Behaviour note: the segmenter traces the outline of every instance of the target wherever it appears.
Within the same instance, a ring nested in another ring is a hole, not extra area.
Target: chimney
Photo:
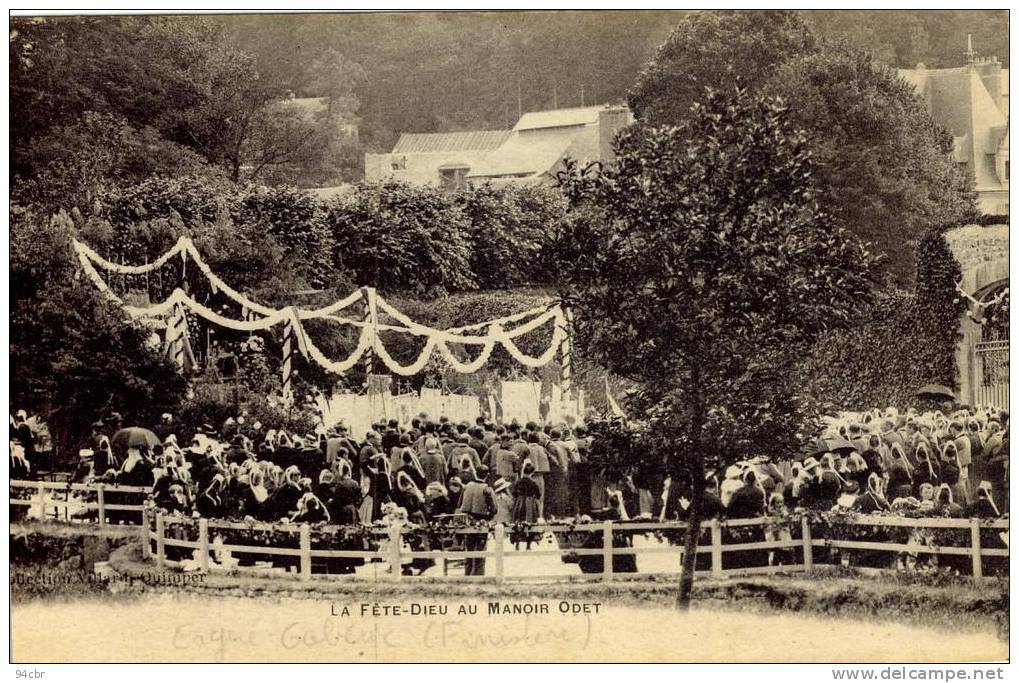
[[[599,161],[608,162],[614,159],[614,151],[612,145],[615,135],[618,131],[632,124],[634,119],[629,109],[625,106],[616,105],[607,107],[599,112],[598,126],[599,130]]]

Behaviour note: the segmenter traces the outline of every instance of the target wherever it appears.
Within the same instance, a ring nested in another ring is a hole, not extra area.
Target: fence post
[[[103,483],[97,484],[97,488],[98,522],[100,526],[105,526],[106,522],[105,513],[105,493],[104,491],[105,487]]]
[[[142,545],[142,552],[143,558],[147,560],[151,557],[150,532],[149,528],[148,507],[144,505],[141,511]]]
[[[302,523],[300,530],[300,573],[302,581],[311,579],[312,568],[310,527],[308,523]]]
[[[612,520],[606,520],[603,525],[603,580],[608,582],[613,580],[614,576]]]
[[[807,516],[802,516],[801,522],[803,549],[803,563],[805,571],[811,571],[813,568],[812,541],[810,522]]]
[[[982,562],[979,518],[970,518],[970,549],[972,557],[972,570],[974,579],[981,579],[983,575],[982,572]]]
[[[395,581],[402,581],[401,549],[402,539],[402,527],[395,525],[389,529],[389,562],[391,573]]]
[[[495,580],[496,584],[502,584],[504,580],[504,554],[505,528],[503,523],[499,523],[495,525],[494,534],[495,556]]]
[[[158,512],[156,518],[156,551],[157,567],[163,568],[165,564],[165,544],[164,540],[165,532],[165,521],[162,513]]]
[[[205,573],[209,573],[210,556],[209,535],[208,520],[204,518],[199,518],[199,560],[201,571]]]
[[[722,548],[722,542],[721,523],[718,518],[711,519],[711,538],[712,578],[724,578]]]
[[[46,489],[43,481],[37,481],[37,494],[39,502],[39,519],[45,521],[46,493]]]

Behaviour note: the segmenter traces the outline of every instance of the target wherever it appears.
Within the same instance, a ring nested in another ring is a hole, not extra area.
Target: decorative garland
[[[298,351],[328,372],[340,374],[347,372],[361,361],[370,370],[376,357],[393,373],[403,376],[417,375],[426,365],[436,349],[455,372],[466,374],[475,372],[486,364],[498,343],[517,361],[530,368],[542,367],[561,354],[567,386],[569,382],[568,317],[559,305],[540,307],[481,323],[442,330],[417,323],[388,303],[372,288],[365,287],[330,305],[315,309],[286,308],[278,310],[256,303],[231,287],[212,272],[189,237],[183,235],[172,248],[153,262],[140,266],[118,264],[104,258],[85,244],[74,238],[73,245],[83,271],[106,296],[123,307],[132,317],[140,319],[167,319],[167,341],[176,351],[180,337],[176,322],[187,310],[213,324],[237,331],[250,332],[269,329],[281,323],[284,327],[283,387],[285,400],[291,399],[292,342],[296,341]],[[241,320],[226,317],[201,304],[180,288],[175,289],[165,301],[148,306],[129,306],[112,290],[97,270],[97,266],[109,272],[127,275],[147,274],[164,265],[177,255],[185,265],[189,258],[206,278],[213,292],[221,291],[241,308]],[[357,346],[351,354],[342,360],[331,360],[316,347],[303,328],[302,320],[324,319],[362,329]],[[425,337],[425,344],[417,359],[404,366],[389,354],[379,335],[379,331],[391,331]],[[527,355],[514,343],[516,338],[533,331],[551,321],[553,325],[552,339],[548,348],[538,356]],[[473,360],[460,361],[447,344],[458,344],[482,347],[480,355]],[[361,301],[364,313],[360,320],[336,314]],[[378,323],[380,311],[396,320],[400,325]],[[503,325],[531,319],[507,331]],[[476,329],[486,329],[486,334],[465,334]]]

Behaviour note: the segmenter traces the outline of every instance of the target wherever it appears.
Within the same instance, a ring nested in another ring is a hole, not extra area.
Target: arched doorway
[[[1007,276],[988,283],[976,282],[977,287],[970,297],[971,304],[963,318],[960,328],[962,339],[957,350],[957,358],[960,374],[960,401],[976,406],[988,406],[1005,409],[1009,408],[1009,327],[1008,318],[1009,296],[1008,292],[1009,282]]]
[[[974,298],[986,305],[982,312],[980,328],[980,340],[974,346],[974,404],[1008,408],[1009,355],[1008,294],[1008,279],[996,283],[977,294]]]

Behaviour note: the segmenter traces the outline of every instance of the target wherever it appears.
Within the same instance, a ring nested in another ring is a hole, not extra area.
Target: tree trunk
[[[676,601],[676,608],[681,611],[689,610],[696,563],[696,554],[701,527],[701,513],[703,494],[703,472],[701,472],[700,481],[696,480],[697,473],[691,471],[691,477],[694,481],[691,492],[691,499],[687,519],[687,526],[684,545],[684,552],[680,580],[679,590]]]
[[[701,381],[700,368],[695,361],[691,368],[689,385],[692,404],[690,427],[689,450],[686,459],[686,473],[690,480],[691,491],[683,558],[679,589],[676,600],[676,608],[681,611],[687,611],[690,605],[696,562],[696,553],[701,527],[702,504],[705,480],[702,429],[706,419],[707,413]],[[674,479],[680,472],[680,468],[674,466],[672,475]]]

